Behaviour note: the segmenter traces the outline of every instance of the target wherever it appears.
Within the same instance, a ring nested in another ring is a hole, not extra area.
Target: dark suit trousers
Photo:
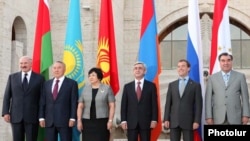
[[[151,131],[151,129],[140,129],[139,125],[136,125],[138,126],[134,129],[128,129],[127,131],[128,141],[138,141],[138,137],[140,137],[140,141],[150,141],[151,135],[150,137]]]
[[[27,123],[26,123],[22,121],[23,122],[17,123],[11,123],[12,130],[13,136],[13,141],[25,141],[25,137],[26,139],[26,141],[35,141],[37,140],[38,132],[38,122],[37,124]]]
[[[60,136],[60,140],[63,141],[71,141],[72,139],[72,128],[68,127],[58,127],[53,126],[49,127],[46,127],[45,130],[46,137],[46,141],[57,141],[58,139],[58,133]]]
[[[178,127],[176,128],[171,128],[170,131],[170,140],[173,141],[180,141],[181,139],[181,133],[183,133],[183,140],[186,141],[193,141],[193,130],[190,130],[182,129]]]

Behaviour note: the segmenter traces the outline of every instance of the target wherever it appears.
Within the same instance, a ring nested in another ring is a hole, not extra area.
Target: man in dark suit
[[[26,138],[26,141],[36,141],[37,139],[39,122],[38,121],[39,100],[41,93],[42,85],[45,79],[40,75],[36,73],[31,70],[32,66],[32,59],[27,56],[22,56],[19,61],[19,64],[21,71],[9,75],[8,81],[6,87],[4,95],[3,104],[2,115],[5,121],[11,124],[13,137],[13,141],[24,141]]]
[[[170,140],[173,141],[180,141],[181,139],[181,133],[183,133],[183,140],[186,141],[193,141],[193,131],[197,129],[199,126],[201,122],[202,110],[202,93],[200,84],[195,82],[188,77],[188,75],[190,68],[190,63],[186,60],[183,59],[178,62],[177,70],[179,75],[179,79],[174,81],[169,84],[168,89],[165,107],[164,120],[164,124],[165,128],[170,128]]]
[[[157,96],[157,90],[155,84],[151,82],[144,79],[144,76],[146,72],[146,68],[145,64],[141,62],[138,62],[134,64],[133,72],[134,74],[135,80],[129,83],[125,84],[123,91],[122,99],[121,104],[121,122],[122,128],[127,131],[128,141],[137,141],[139,136],[141,141],[150,141],[151,133],[151,129],[156,127],[158,117]],[[139,85],[138,87],[138,83],[139,81]]]
[[[52,70],[54,78],[49,80],[44,83],[43,92],[40,101],[39,119],[41,127],[45,127],[45,131],[46,141],[57,141],[58,133],[59,133],[61,141],[72,141],[72,127],[74,126],[76,118],[76,114],[78,95],[78,87],[77,82],[71,79],[64,76],[65,71],[66,67],[64,63],[60,61],[58,61],[53,64]]]

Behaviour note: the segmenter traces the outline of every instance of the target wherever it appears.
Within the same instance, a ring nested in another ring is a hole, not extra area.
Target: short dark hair
[[[97,78],[101,81],[103,78],[103,73],[101,69],[96,67],[94,67],[90,69],[88,73],[88,75],[89,75],[94,72],[97,74]]]
[[[233,60],[233,56],[227,52],[225,52],[221,53],[218,57],[219,62],[221,58],[223,56],[230,56],[231,60]]]
[[[188,68],[192,67],[191,66],[191,64],[189,63],[190,62],[185,59],[181,59],[177,62],[185,62],[186,63]]]

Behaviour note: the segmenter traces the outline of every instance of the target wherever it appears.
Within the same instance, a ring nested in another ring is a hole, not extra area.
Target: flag
[[[34,45],[33,56],[33,63],[32,68],[34,72],[42,74],[45,78],[47,81],[49,78],[49,67],[52,65],[53,61],[52,45],[51,38],[50,20],[50,16],[49,5],[48,0],[39,0],[36,29]],[[38,139],[38,141],[44,141],[44,128],[40,128],[39,126]]]
[[[97,67],[101,68],[103,72],[104,76],[102,82],[106,84],[110,85],[115,95],[116,95],[119,90],[119,85],[118,74],[117,65],[116,50],[115,39],[114,28],[113,19],[112,4],[112,0],[102,0],[101,3],[100,15],[99,30],[98,46],[97,61]]]
[[[213,74],[219,71],[220,71],[219,63],[218,58],[219,55],[224,52],[229,52],[227,53],[232,54],[231,43],[229,19],[228,7],[228,3],[227,0],[215,0],[214,9],[213,19],[212,32],[211,50],[210,65],[210,74]]]
[[[79,95],[81,94],[85,83],[84,80],[84,69],[83,54],[82,35],[81,31],[80,10],[80,4],[79,0],[70,0],[69,10],[68,17],[65,43],[63,55],[63,61],[66,65],[66,70],[65,75],[70,78],[78,82]],[[80,132],[76,129],[78,128],[74,127],[72,135],[73,135],[73,141],[80,141]]]
[[[145,75],[145,79],[155,83],[157,88],[158,112],[158,123],[156,128],[152,130],[151,141],[156,141],[162,130],[161,114],[160,103],[159,83],[159,79],[158,77],[161,72],[160,63],[160,59],[158,38],[157,31],[156,18],[155,11],[154,0],[144,0],[142,16],[141,30],[140,41],[140,46],[139,50],[138,61],[144,62],[147,66],[147,70]]]
[[[204,100],[205,94],[204,82],[203,75],[203,56],[201,40],[200,20],[199,13],[198,4],[198,0],[189,0],[188,15],[188,28],[187,47],[187,60],[190,62],[191,66],[189,74],[189,77],[195,81],[199,83],[200,83],[202,91],[202,97]],[[205,121],[204,112],[204,101],[203,103],[202,118],[200,127],[199,127],[198,131],[194,131],[194,141],[201,141],[203,136],[203,126]]]

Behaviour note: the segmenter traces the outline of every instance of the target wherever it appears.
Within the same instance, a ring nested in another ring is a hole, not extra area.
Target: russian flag
[[[198,1],[196,0],[189,0],[188,15],[188,28],[187,47],[187,60],[190,62],[191,66],[189,74],[189,77],[195,81],[201,84],[202,92],[202,96],[204,100],[205,93],[203,75],[203,58],[202,54],[203,54],[202,50],[201,41],[200,20],[199,16]],[[203,137],[203,128],[202,130],[205,121],[204,114],[204,103],[203,101],[202,121],[202,122],[198,131],[199,132],[195,131],[194,136],[194,140],[197,141],[201,140],[201,137]]]
[[[219,55],[224,52],[229,52],[227,53],[232,54],[231,43],[229,19],[228,7],[228,3],[227,0],[215,0],[214,11],[213,17],[212,34],[211,48],[210,67],[210,74],[213,74],[219,71],[220,71],[219,63],[218,58]]]
[[[156,141],[161,132],[162,128],[161,123],[161,118],[160,101],[159,84],[158,75],[159,75],[161,71],[160,66],[160,60],[158,39],[157,30],[156,20],[155,11],[154,0],[144,0],[143,10],[142,17],[141,29],[140,46],[139,50],[138,61],[144,62],[145,63],[147,67],[147,71],[144,78],[155,83],[157,88],[158,108],[158,123],[156,128],[152,130],[151,141]]]

